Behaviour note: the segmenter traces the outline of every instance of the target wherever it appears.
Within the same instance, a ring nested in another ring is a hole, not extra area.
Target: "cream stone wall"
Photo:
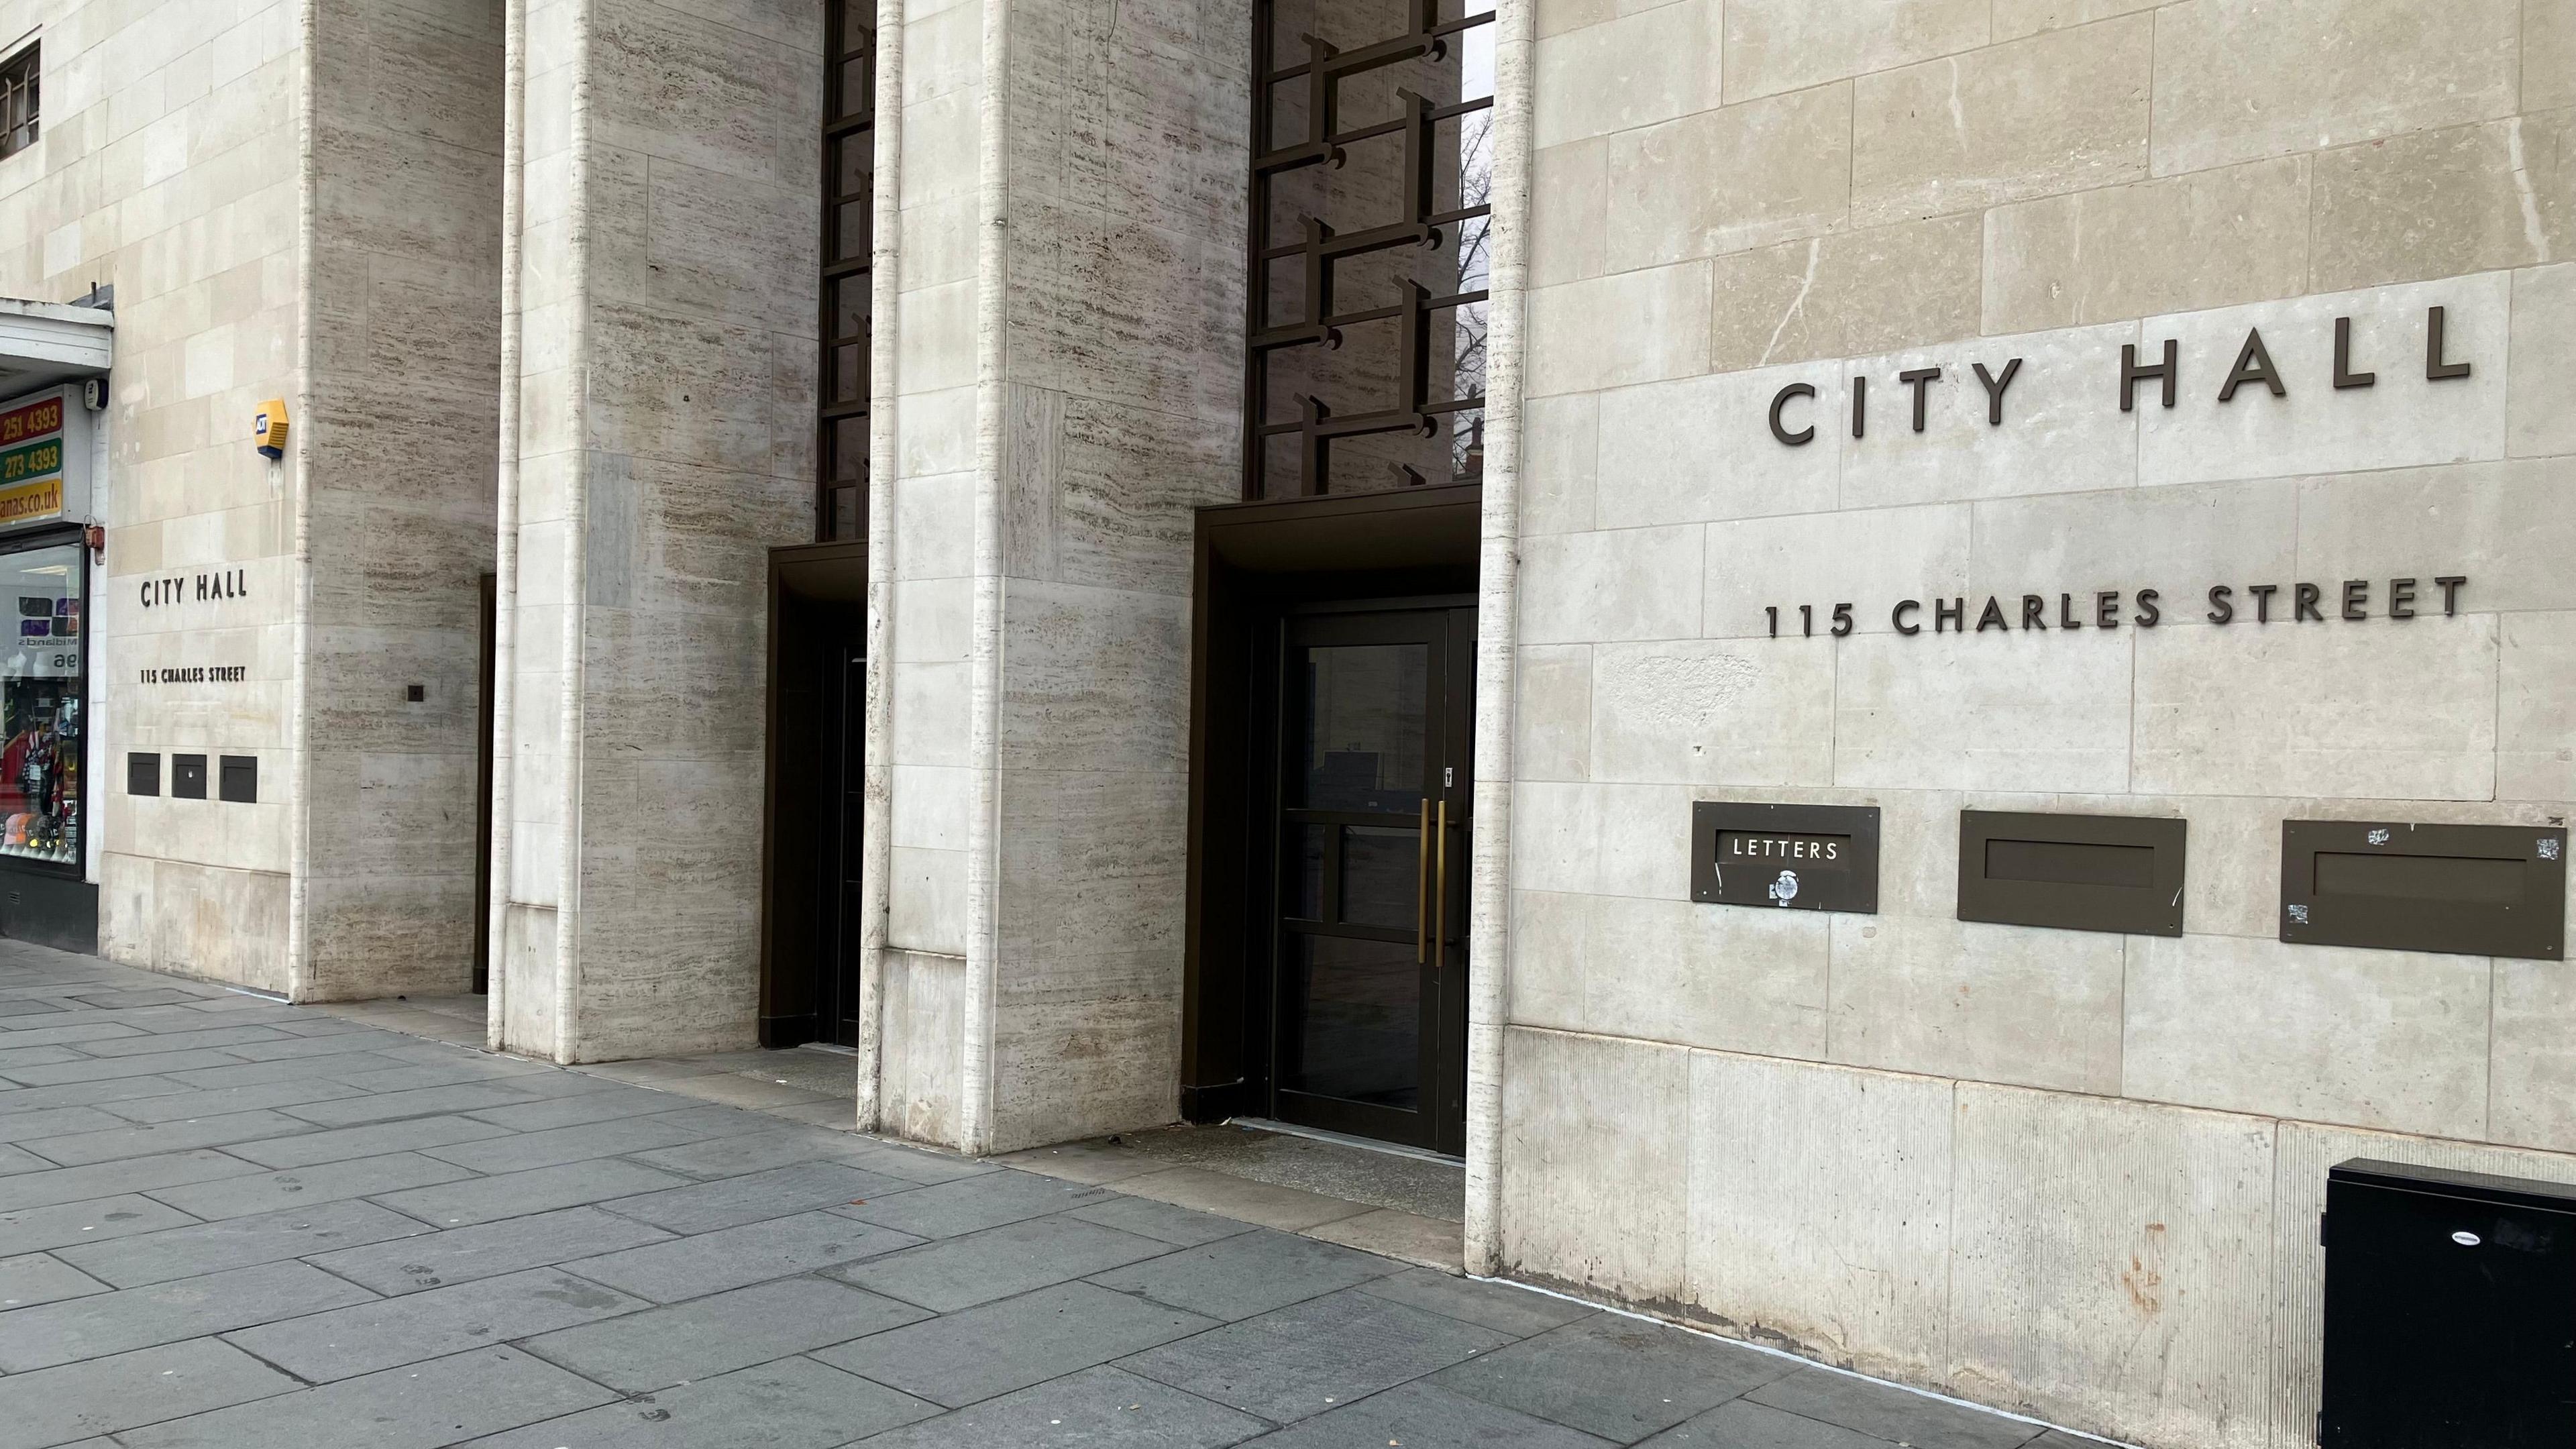
[[[283,3],[16,0],[0,7],[0,44],[32,29],[43,45],[43,139],[0,165],[0,293],[62,299],[114,285],[121,345],[111,382],[108,550],[95,579],[93,680],[110,768],[89,781],[102,831],[100,949],[115,959],[317,999],[463,988],[471,959],[477,581],[489,563],[499,72],[497,0],[332,0],[309,8]],[[260,762],[257,804],[125,796],[121,757],[129,750],[250,755]],[[250,448],[251,418],[267,398],[286,398],[299,435],[285,460],[270,464]],[[142,683],[142,671],[199,666],[244,668],[240,682]],[[145,579],[179,579],[179,602],[142,606]],[[199,575],[231,581],[201,598]]]
[[[116,286],[119,346],[111,382],[107,556],[93,572],[91,680],[113,770],[88,782],[102,839],[100,949],[113,959],[283,991],[291,986],[288,946],[297,760],[292,750],[298,676],[294,639],[296,460],[272,468],[249,448],[251,416],[264,398],[302,399],[297,377],[301,287],[296,109],[306,64],[293,4],[8,0],[0,5],[0,46],[32,33],[43,44],[43,127],[38,145],[0,162],[0,294],[66,302],[103,283]],[[260,804],[124,796],[122,756],[128,750],[253,754],[261,760]],[[238,569],[248,597],[224,600],[142,608],[142,580]],[[203,664],[245,667],[239,684],[141,685],[140,670]]]
[[[2279,943],[2280,821],[2286,817],[2564,824],[2574,797],[2565,489],[2576,482],[2576,89],[2566,79],[2569,7],[2537,0],[2072,5],[2013,0],[1686,0],[1655,8],[1539,0],[1506,1039],[1498,1161],[1503,1264],[1826,1358],[2142,1444],[2293,1446],[2314,1433],[2320,1264],[2313,1227],[2327,1165],[2361,1154],[2576,1180],[2576,992],[2565,964]],[[2125,937],[1957,921],[1957,811],[1966,808],[2183,816],[2191,822],[2184,937]],[[1688,806],[1703,798],[1877,804],[1885,822],[1878,915],[1811,915],[1690,903]],[[2120,589],[2122,627],[1935,633],[1933,600],[2073,600]],[[2181,361],[2176,405],[2118,406],[2122,344],[2152,363],[2171,338]],[[2259,328],[2287,389],[2217,396],[2248,330]],[[2426,309],[2439,305],[2466,378],[2426,379]],[[2338,316],[2375,387],[2330,385]],[[1972,368],[2021,358],[1998,426]],[[1815,441],[1784,447],[1764,421],[1781,387],[1800,383],[1788,417]],[[2287,621],[2298,580],[2325,589],[2327,622]],[[2387,617],[2388,579],[2418,577],[2420,618]],[[2367,622],[2334,617],[2343,580],[2372,580]],[[1900,371],[1937,366],[1918,433]],[[2280,583],[2273,624],[2253,624],[2245,587]],[[2236,587],[2237,623],[2206,620],[2210,585]],[[1851,378],[1870,379],[1866,434],[1850,436]],[[1923,600],[1918,637],[1890,626],[1900,598]],[[2160,623],[2134,623],[2142,587],[2162,592]],[[2432,577],[2469,577],[2449,618]],[[1825,634],[1837,602],[1856,605],[1850,637]]]

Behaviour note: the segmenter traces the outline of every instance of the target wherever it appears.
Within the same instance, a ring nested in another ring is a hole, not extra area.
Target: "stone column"
[[[516,540],[505,834],[508,877],[496,928],[497,1041],[569,1062],[747,1047],[756,1036],[767,548],[811,540],[822,10],[739,0],[527,0]]]

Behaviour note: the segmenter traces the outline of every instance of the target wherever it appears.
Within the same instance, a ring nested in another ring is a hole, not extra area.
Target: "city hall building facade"
[[[570,1062],[825,1040],[854,1048],[861,1126],[980,1153],[1183,1121],[1268,1118],[1464,1160],[1465,1264],[2151,1446],[2299,1446],[2316,1435],[2325,1172],[2355,1156],[2576,1182],[2576,982],[2564,961],[2566,819],[2576,782],[2576,9],[2562,0],[1499,0],[160,0],[0,0],[0,297],[0,564],[20,631],[0,670],[0,930],[308,1001],[488,989],[495,1048]]]

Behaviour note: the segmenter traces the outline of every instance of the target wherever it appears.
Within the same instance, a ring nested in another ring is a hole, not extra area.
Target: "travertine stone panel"
[[[1577,781],[1587,778],[1591,753],[1592,645],[1564,646],[1532,646],[1523,651],[1517,663],[1515,685],[1517,691],[1515,773],[1520,780]]]
[[[2135,340],[2137,328],[2117,325],[1948,344],[1852,362],[1846,371],[1871,377],[1864,437],[1843,439],[1839,503],[1846,508],[2128,487],[2140,478],[2136,416],[2107,405],[2121,345]],[[2004,388],[2004,422],[1993,423],[1988,390],[1973,369],[1979,363],[1999,379],[2014,357],[2023,365]],[[1938,367],[1941,376],[1924,384],[1925,430],[1911,430],[1912,387],[1898,382],[1900,372]],[[1818,380],[1820,397],[1848,421],[1849,392]]]
[[[1944,1377],[1952,1169],[1950,1145],[1954,1087],[1947,1081],[1701,1052],[1690,1061],[1690,1236],[1686,1269],[1694,1316],[1706,1315],[1743,1336],[1788,1343],[1831,1362],[1916,1382],[1938,1382]]]
[[[1529,296],[1527,390],[1533,397],[1699,375],[1707,366],[1711,277],[1705,261],[1591,279],[1534,290]]]
[[[1793,400],[1783,413],[1783,425],[1795,428],[1812,419],[1818,435],[1807,447],[1782,449],[1760,424],[1774,395],[1784,384],[1812,379],[1819,369],[1806,367],[1717,374],[1614,391],[1600,395],[1599,458],[1594,493],[1594,522],[1604,528],[1822,511],[1832,506],[1843,445],[1831,417],[1831,393],[1822,385],[1813,401]]]
[[[1866,509],[1710,524],[1702,633],[1719,639],[1768,638],[1772,628],[1766,608],[1779,609],[1779,634],[1804,636],[1805,623],[1797,606],[1810,605],[1815,635],[1829,637],[1836,603],[1853,603],[1854,633],[1888,633],[1894,628],[1882,600],[1959,596],[1970,586],[1971,509],[1965,504]]]
[[[1833,769],[1834,657],[1830,638],[1785,637],[1714,642],[1693,640],[1599,645],[1593,650],[1591,780],[1683,783],[1764,787],[1830,785]]]
[[[1535,32],[1538,37],[1550,37],[1613,19],[1620,9],[1614,0],[1540,0],[1534,8]]]
[[[2287,1448],[2314,1442],[2323,1368],[2322,1335],[2325,1256],[2318,1229],[2324,1210],[2329,1169],[2339,1163],[2361,1157],[2576,1185],[2576,1158],[2287,1122],[2279,1125],[2275,1193],[2273,1264],[2273,1444]]]
[[[2191,935],[2179,938],[2131,937],[2123,1091],[2129,1096],[2231,1110],[2457,1137],[2477,1137],[2485,1130],[2491,970],[2488,958],[2326,947],[2284,949],[2256,939]]]
[[[2515,457],[2576,453],[2576,407],[2569,406],[2571,378],[2576,378],[2576,262],[2518,271],[2512,280],[2507,453]],[[2570,67],[2576,69],[2576,54],[2570,54]]]
[[[2564,258],[2576,244],[2576,110],[2398,136],[2374,144],[2321,153],[2314,160],[2313,286],[2338,289],[2537,264]]]
[[[1829,1059],[1848,1064],[2074,1091],[2116,1093],[2120,1086],[2123,937],[2111,934],[2043,930],[1894,915],[1870,916],[1833,914]]]
[[[1006,641],[1013,662],[1006,681],[1000,757],[1007,769],[1049,770],[1091,768],[1178,774],[1186,767],[1186,721],[1168,702],[1172,680],[1187,678],[1188,608],[1185,598],[1013,579],[1008,588]]]
[[[1973,563],[1965,590],[1979,598],[1995,594],[2014,604],[2023,591],[2041,591],[2052,623],[2061,615],[2056,593],[2074,592],[2079,618],[2092,619],[2082,605],[2101,590],[2160,587],[2167,626],[2201,622],[2205,611],[2200,591],[2209,584],[2290,580],[2296,575],[2302,493],[2286,480],[2254,484],[2155,487],[1978,502],[1973,509]]]
[[[1522,534],[1528,536],[1589,530],[1595,523],[1596,464],[1599,452],[1599,404],[1597,396],[1587,393],[1528,400],[1523,409]]]
[[[1785,92],[1985,45],[1990,35],[1990,6],[1987,0],[1855,0],[1847,4],[1819,5],[1803,0],[1728,0],[1724,16],[1725,64],[1730,101]]]
[[[967,854],[962,850],[895,847],[891,850],[889,944],[896,948],[963,957],[966,948]],[[898,1028],[906,1033],[923,1029],[915,1022]]]
[[[1949,1353],[1951,1391],[2073,1427],[2186,1449],[2253,1449],[2269,1442],[2267,1348],[2272,1338],[2274,1125],[2268,1121],[2080,1096],[1961,1084],[1955,1113]]]
[[[2297,575],[2322,581],[2361,578],[2371,581],[2369,613],[2386,617],[2388,579],[2418,577],[2417,609],[2423,610],[2425,580],[2436,575],[2466,576],[2459,607],[2474,612],[2549,609],[2568,602],[2557,568],[2576,546],[2576,513],[2560,505],[2576,482],[2576,457],[2565,457],[2348,474],[2297,480],[2299,531]],[[2439,613],[2439,590],[2431,596]]]
[[[2009,632],[1935,636],[1928,623],[1920,636],[1858,635],[1839,641],[1835,782],[1846,787],[2118,792],[2130,786],[2131,629],[2085,630],[2052,634]]]
[[[1515,1273],[1642,1302],[1671,1302],[1683,1296],[1688,1180],[1689,1052],[1677,1047],[1513,1027],[1505,1030],[1500,1175],[1502,1256]]]
[[[889,1021],[902,1023],[904,1030],[888,1032],[880,1062],[880,1103],[886,1129],[911,1140],[952,1144],[957,1141],[964,998],[964,960],[959,956],[898,949],[885,953],[884,1010]]]
[[[1831,85],[1709,110],[1613,136],[1607,141],[1607,270],[1626,271],[1757,247],[1843,228],[1851,191],[1852,89],[1845,85]]]
[[[2521,38],[2522,64],[2520,106],[2527,113],[2576,105],[2576,7],[2563,0],[2523,0]]]
[[[2154,9],[2170,0],[1995,0],[1993,11],[1994,39],[2000,42],[2050,30],[2059,29]]]
[[[2490,273],[2332,297],[2309,297],[2147,321],[2140,353],[2160,353],[2165,338],[2179,339],[2179,396],[2173,408],[2156,406],[2153,383],[2138,390],[2138,477],[2155,483],[2470,462],[2504,455],[2504,337],[2507,273]],[[2260,333],[2286,395],[2274,398],[2262,382],[2244,383],[2227,403],[2217,399],[2249,333]],[[2445,308],[2445,357],[2470,364],[2470,375],[2431,382],[2423,367],[2428,307]],[[2352,367],[2379,376],[2373,387],[2334,387],[2334,319],[2352,316]]]
[[[2143,179],[2148,175],[2149,82],[2155,59],[2154,20],[2143,14],[2040,35],[1861,78],[1856,84],[1852,132],[1851,207],[1854,225],[1923,217]]]
[[[1524,782],[1514,788],[1513,887],[1679,901],[1690,898],[1689,828],[1692,800],[1707,792],[1684,786]]]
[[[1696,583],[1702,567],[1703,530],[1698,525],[1572,534],[1530,539],[1523,544],[1521,623],[1523,639],[1532,644],[1597,640],[1690,639],[1699,635],[1700,599]]]
[[[2409,800],[2492,799],[2496,783],[2497,616],[2293,623],[2276,596],[2274,623],[2254,624],[2243,612],[2229,627],[2137,630],[2135,788],[2156,793],[2320,796]]]
[[[2499,959],[2494,962],[2494,1028],[2486,1131],[2475,1134],[2495,1141],[2576,1152],[2576,1034],[2567,1029],[2576,1016],[2576,979],[2562,962]]]
[[[1547,38],[1537,44],[1533,144],[1541,148],[1652,124],[1707,110],[1719,104],[1718,0],[1682,0]]]
[[[2282,159],[1999,206],[1987,215],[1985,329],[1991,333],[2018,332],[2294,296],[2308,284],[2310,160],[2300,156]]]
[[[2227,0],[2191,0],[2157,12],[2155,170],[2166,175],[2504,116],[2515,111],[2518,88],[2519,0],[2462,0],[2430,6],[2406,0],[2317,0],[2293,5],[2251,6]]]
[[[1826,921],[1819,913],[1739,910],[1679,901],[1524,891],[1514,893],[1514,952],[1510,1012],[1515,1023],[1634,1039],[1817,1058],[1825,1048]]]
[[[1591,137],[1539,150],[1532,158],[1529,264],[1532,285],[1543,286],[1600,275],[1606,268],[1609,204],[1608,165],[1613,143],[1609,137]]]
[[[1982,291],[1983,222],[1979,216],[1961,215],[1810,237],[1715,259],[1710,366],[1721,371],[1829,357],[1861,355],[1971,335],[1978,330]]]
[[[2562,802],[2576,800],[2576,735],[2569,723],[2576,720],[2576,614],[2564,610],[2503,615],[2500,621],[2499,683],[2496,796],[2503,800]]]

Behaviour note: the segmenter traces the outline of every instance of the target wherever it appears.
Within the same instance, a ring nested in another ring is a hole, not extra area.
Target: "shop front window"
[[[0,749],[0,856],[74,865],[81,861],[83,726],[81,703],[85,670],[85,562],[80,544],[66,543],[0,554],[0,596],[7,597],[17,636],[0,656],[0,729],[7,741]]]

